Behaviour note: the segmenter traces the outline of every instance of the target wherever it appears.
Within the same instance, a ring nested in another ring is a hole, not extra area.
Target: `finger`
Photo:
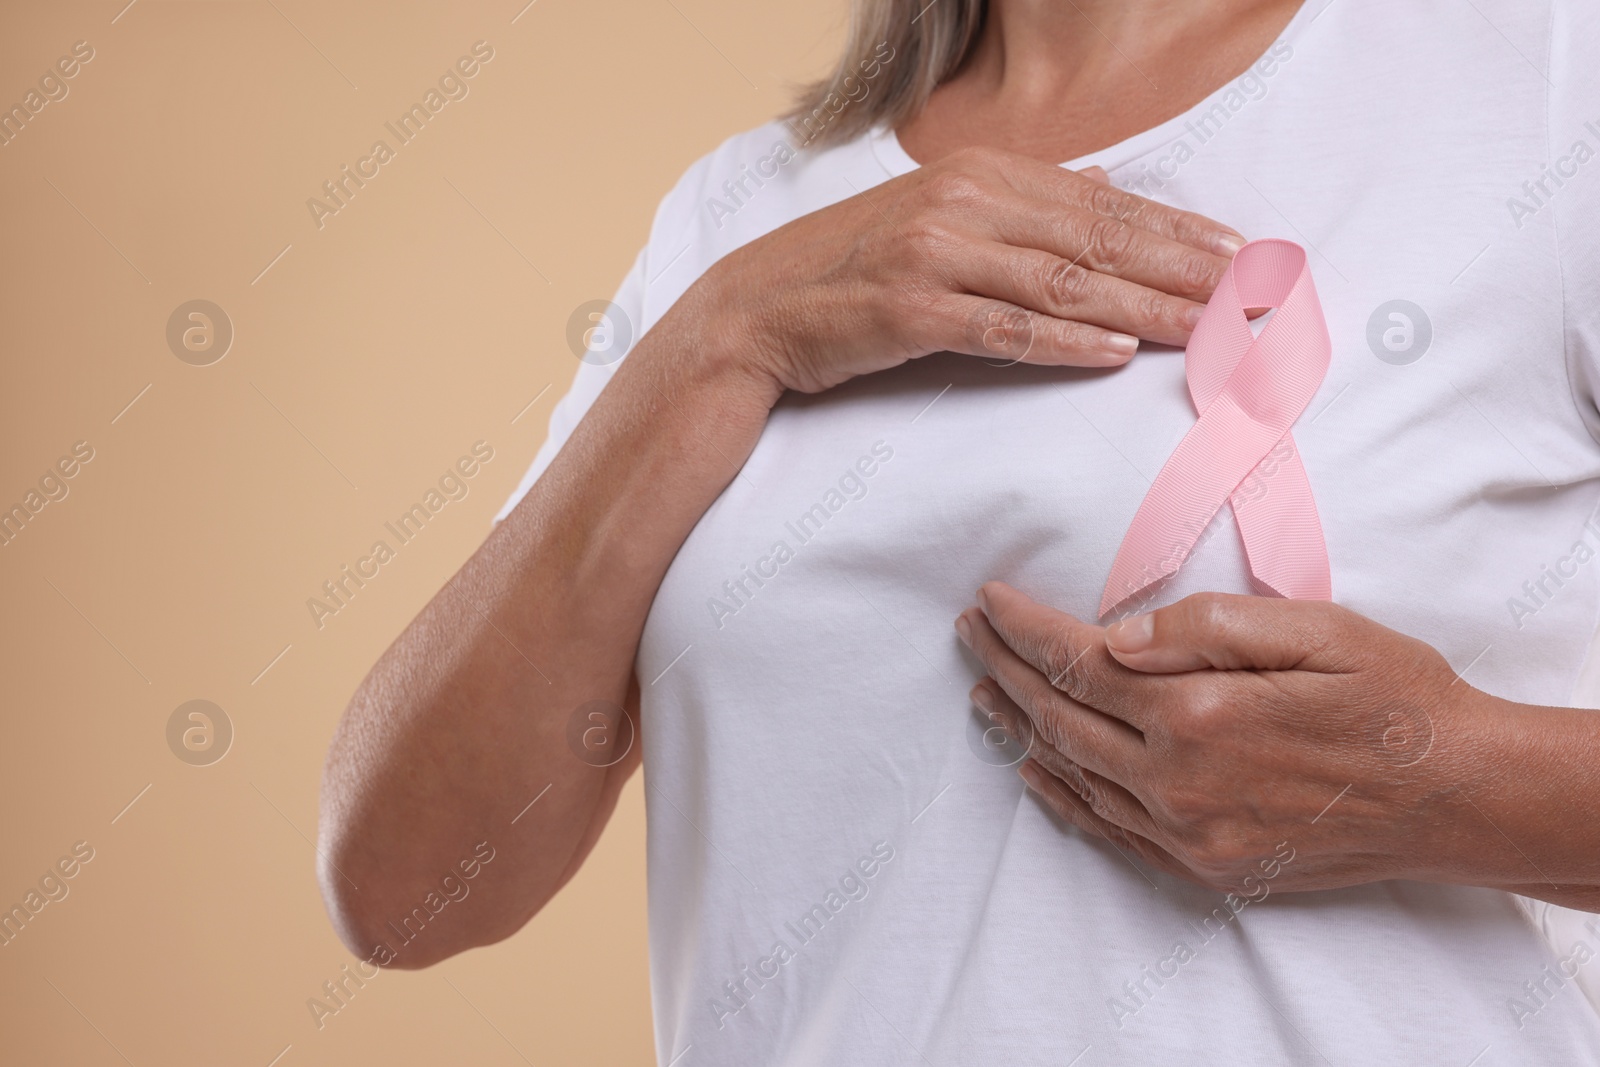
[[[972,689],[972,700],[981,708],[1015,740],[1028,745],[1028,755],[1056,777],[1068,783],[1097,815],[1122,828],[1154,839],[1163,838],[1163,831],[1144,803],[1131,791],[1112,779],[1082,766],[1045,741],[1037,729],[1027,729],[1026,710],[1016,704],[993,679],[985,678]]]
[[[1065,258],[1096,272],[1118,277],[1159,291],[1203,302],[1209,298],[1229,266],[1229,259],[1141,228],[1130,221],[1104,216],[1085,209],[1066,209],[1029,197],[999,195],[986,206],[981,223],[982,231],[1009,245],[1039,249]]]
[[[1213,254],[1229,258],[1246,242],[1243,236],[1233,229],[1204,216],[1163,205],[1070,170],[1019,155],[1008,159],[1001,174],[1017,190],[1048,201],[1057,206],[1083,208],[1107,218],[1119,219],[1149,232]]]
[[[1002,582],[987,582],[977,593],[982,614],[1006,647],[1049,680],[1050,684],[1078,703],[1118,719],[1141,731],[1155,716],[1170,687],[1163,680],[1129,670],[1113,658],[1106,647],[1103,629],[1041,604]]]
[[[1097,165],[1079,169],[1077,173],[1098,183],[1108,185],[1110,181],[1108,173],[1104,168]]]
[[[1200,885],[1207,884],[1162,847],[1149,839],[1111,823],[1101,817],[1067,784],[1030,759],[1022,764],[1019,771],[1028,787],[1057,815],[1093,836],[1102,838],[1119,848],[1133,853],[1154,867],[1181,879]]]
[[[1087,323],[1061,319],[994,298],[954,293],[942,299],[925,321],[931,328],[931,348],[1008,361],[1050,366],[1115,367],[1127,363],[1137,351],[1138,337]]]
[[[1204,312],[1204,304],[1100,272],[1048,252],[991,241],[975,242],[957,270],[958,281],[978,295],[993,297],[1061,319],[1083,322],[1158,343],[1183,347]]]
[[[1303,670],[1336,674],[1353,668],[1349,655],[1337,652],[1352,645],[1346,637],[1353,621],[1344,610],[1329,603],[1215,593],[1194,594],[1172,605],[1114,623],[1104,632],[1107,651],[1125,666],[1145,673],[1172,673],[1208,669]]]
[[[1046,677],[1008,648],[979,612],[969,611],[958,620],[958,632],[964,628],[963,638],[984,665],[991,678],[1026,715],[1035,728],[1038,741],[1064,754],[1068,759],[1120,781],[1129,782],[1144,751],[1142,735],[1126,723],[1085,706],[1049,684]],[[981,694],[975,689],[974,699],[979,701]]]

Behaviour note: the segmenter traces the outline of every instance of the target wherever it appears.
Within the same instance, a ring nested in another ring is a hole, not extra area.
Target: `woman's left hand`
[[[988,583],[956,628],[989,673],[973,690],[973,700],[1030,751],[1020,773],[1058,815],[1181,878],[1255,897],[1268,879],[1272,889],[1312,890],[1397,878],[1519,887],[1545,880],[1531,859],[1494,827],[1463,786],[1486,789],[1504,765],[1500,732],[1515,707],[1472,688],[1432,647],[1330,603],[1204,593],[1103,629],[1047,607],[1002,583]]]

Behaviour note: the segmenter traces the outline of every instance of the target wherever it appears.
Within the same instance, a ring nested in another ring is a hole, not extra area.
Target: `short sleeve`
[[[1594,58],[1600,51],[1600,5],[1591,0],[1557,0],[1552,9],[1549,85],[1549,164],[1541,176],[1555,225],[1557,249],[1560,260],[1568,366],[1582,412],[1592,434],[1600,440],[1600,65]]]
[[[493,519],[497,523],[507,516],[531,489],[566,442],[637,340],[644,318],[646,248],[640,251],[612,300],[612,306],[605,312],[596,312],[595,328],[591,333],[591,342],[569,389],[553,407],[546,438],[517,487]]]
[[[617,291],[608,310],[614,322],[595,320],[590,349],[580,363],[571,387],[552,409],[547,437],[514,492],[495,516],[496,523],[509,514],[543,475],[634,346],[712,263],[743,243],[765,232],[773,224],[821,205],[797,209],[774,188],[783,184],[768,176],[758,211],[727,211],[733,220],[708,209],[724,194],[711,191],[726,175],[749,170],[744,164],[782,139],[787,128],[779,119],[732,136],[690,165],[657,205],[647,241]],[[791,182],[804,164],[795,161],[783,174]]]

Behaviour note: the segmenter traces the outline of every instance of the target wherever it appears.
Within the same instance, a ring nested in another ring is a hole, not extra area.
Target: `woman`
[[[661,1063],[1600,1063],[1600,1023],[1573,985],[1600,936],[1554,952],[1517,910],[1519,896],[1600,911],[1600,718],[1566,704],[1600,605],[1589,520],[1600,481],[1599,175],[1583,170],[1600,140],[1600,14],[1574,0],[1511,4],[1293,0],[861,0],[844,61],[789,117],[726,141],[669,193],[595,343],[497,530],[391,648],[354,697],[329,754],[322,823],[325,897],[346,944],[391,966],[417,967],[516,931],[580,866],[635,766],[647,762],[651,946]],[[1331,565],[1333,603],[1257,597],[1232,506],[1223,506],[1169,581],[1101,616],[1111,564],[1152,482],[1197,420],[1178,355],[1247,235],[1302,245],[1331,343],[1331,366],[1279,455],[1302,458]],[[429,924],[416,906],[482,840],[497,850],[464,904]]]

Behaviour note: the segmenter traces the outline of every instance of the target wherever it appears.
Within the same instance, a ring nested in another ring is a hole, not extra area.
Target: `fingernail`
[[[986,596],[982,588],[979,588],[975,594],[975,598],[979,607],[987,617],[989,613],[989,607]]]
[[[1039,773],[1031,760],[1026,760],[1019,767],[1019,774],[1024,780],[1028,787],[1036,792],[1041,792]]]
[[[971,628],[969,623],[964,613],[958,616],[955,622],[955,628],[963,643],[970,647],[971,645]]]
[[[985,685],[980,684],[973,687],[970,695],[973,702],[984,711],[989,712],[993,710],[993,699]]]
[[[1104,349],[1109,357],[1120,360],[1124,360],[1131,357],[1136,353],[1139,343],[1137,338],[1130,335],[1115,333],[1107,333],[1103,340]]]
[[[1202,306],[1194,306],[1186,309],[1184,317],[1187,326],[1192,330],[1197,327],[1204,315],[1206,309]]]
[[[1113,624],[1107,629],[1106,638],[1108,646],[1117,651],[1125,653],[1135,653],[1146,649],[1153,641],[1153,616],[1147,613],[1129,618]]]
[[[1246,241],[1234,234],[1223,233],[1216,235],[1213,239],[1213,248],[1218,254],[1231,257],[1237,253],[1244,245]]]

